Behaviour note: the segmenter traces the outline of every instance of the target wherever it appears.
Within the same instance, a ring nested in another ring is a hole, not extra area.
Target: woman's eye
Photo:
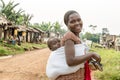
[[[76,20],[80,22],[82,20],[80,18]]]
[[[76,20],[72,20],[71,22],[70,20],[70,23],[74,23],[75,21]]]

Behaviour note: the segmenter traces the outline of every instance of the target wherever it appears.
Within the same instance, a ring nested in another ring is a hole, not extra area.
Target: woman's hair
[[[79,13],[73,10],[70,10],[66,12],[64,16],[64,23],[67,25],[68,24],[69,16],[74,13]]]

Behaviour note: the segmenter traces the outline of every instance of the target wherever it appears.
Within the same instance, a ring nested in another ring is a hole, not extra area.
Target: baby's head
[[[53,51],[61,47],[60,43],[60,39],[54,37],[50,37],[52,38],[49,38],[47,42],[48,48],[52,51]]]

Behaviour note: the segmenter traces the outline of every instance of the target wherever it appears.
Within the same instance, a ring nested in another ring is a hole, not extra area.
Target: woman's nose
[[[76,21],[76,24],[80,24],[80,22],[78,21]]]

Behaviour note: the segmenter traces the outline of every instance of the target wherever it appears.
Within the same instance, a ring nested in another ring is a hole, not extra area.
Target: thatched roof
[[[6,26],[6,25],[11,26],[13,24],[11,22],[7,20],[4,16],[0,15],[0,27],[2,27],[2,28]]]
[[[0,25],[2,25],[6,24],[7,26],[7,20],[2,16],[0,16]]]
[[[44,31],[40,29],[36,28],[33,28],[36,30],[40,32],[40,33],[44,33]]]
[[[33,32],[37,32],[38,33],[40,32],[31,27],[29,27],[28,26],[27,31]]]
[[[15,25],[18,26],[18,31],[26,31],[27,30],[26,26],[20,25]]]

